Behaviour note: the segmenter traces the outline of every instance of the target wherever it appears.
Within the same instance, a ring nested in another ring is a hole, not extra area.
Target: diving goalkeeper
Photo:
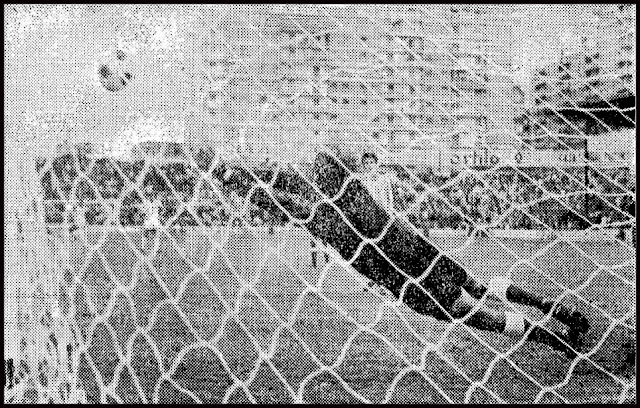
[[[272,195],[286,211],[304,225],[313,236],[331,245],[343,259],[349,260],[354,269],[375,283],[384,287],[416,312],[446,321],[458,320],[471,327],[503,334],[545,344],[571,358],[576,358],[583,334],[589,330],[589,323],[581,312],[548,298],[531,293],[515,285],[506,277],[494,277],[485,285],[419,235],[404,218],[396,216],[389,208],[385,182],[375,183],[365,177],[349,177],[352,173],[338,160],[327,154],[319,154],[315,165],[318,170],[314,176],[313,186],[309,185],[310,196],[319,189],[325,198],[316,195],[311,201],[316,200],[310,208],[302,208],[288,197],[288,192],[275,187],[271,189]],[[520,313],[495,309],[478,301],[489,295],[505,302],[511,302],[534,307],[551,316],[566,326],[566,330],[552,332],[531,322]],[[378,164],[374,154],[363,155],[365,167]],[[309,182],[298,179],[298,183]]]

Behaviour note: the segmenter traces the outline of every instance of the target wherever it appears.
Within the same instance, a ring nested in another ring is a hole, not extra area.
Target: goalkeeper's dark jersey
[[[373,198],[362,183],[357,179],[345,177],[348,173],[335,169],[324,173],[325,178],[316,179],[314,188],[319,187],[325,195],[329,197],[335,206],[330,205],[311,187],[308,199],[311,204],[310,208],[301,208],[281,186],[305,184],[306,180],[282,182],[276,181],[270,195],[276,198],[287,213],[299,219],[306,219],[301,224],[318,239],[332,246],[346,260],[350,260],[354,269],[373,281],[385,287],[409,306],[420,313],[427,314],[445,320],[447,316],[443,309],[448,309],[461,293],[461,286],[466,280],[466,271],[454,261],[443,255],[432,245],[419,235],[406,221],[389,215]],[[297,187],[297,194],[302,194],[301,189]],[[413,277],[416,281],[407,283]]]

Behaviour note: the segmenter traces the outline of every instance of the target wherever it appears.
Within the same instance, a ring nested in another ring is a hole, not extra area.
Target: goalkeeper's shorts
[[[410,284],[406,292],[404,302],[409,306],[418,312],[432,316],[441,320],[449,320],[449,315],[446,311],[450,309],[454,302],[460,297],[462,290],[462,285],[467,281],[467,273],[461,266],[445,256],[440,256],[431,267],[426,277],[420,281],[420,287],[414,284]]]
[[[440,320],[450,320],[448,311],[462,293],[462,285],[467,281],[467,272],[461,266],[445,256],[438,256],[426,272],[426,276],[417,283],[409,283],[402,294],[402,289],[409,279],[409,271],[402,271],[385,260],[378,250],[374,249],[368,244],[363,247],[361,253],[351,265],[357,270],[373,281],[387,288],[397,297],[402,296],[402,300],[405,304],[421,314],[432,316]]]

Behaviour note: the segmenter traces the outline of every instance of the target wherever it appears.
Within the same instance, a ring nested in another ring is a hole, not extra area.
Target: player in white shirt
[[[144,202],[145,208],[145,213],[144,232],[146,244],[155,240],[157,230],[161,227],[160,214],[160,209],[162,205],[159,197],[155,194],[154,195],[153,189],[150,189],[150,198]]]
[[[401,190],[400,192],[409,193],[409,195],[416,196],[416,192],[410,184],[400,180],[394,175],[390,173],[380,171],[378,161],[378,157],[373,153],[363,153],[362,160],[363,171],[360,177],[368,191],[374,199],[381,207],[387,211],[390,216],[400,216],[394,205],[394,188]]]
[[[152,230],[159,228],[161,224],[160,219],[159,210],[160,212],[161,203],[158,198],[154,198],[146,202],[146,211],[147,216],[146,223],[146,227]]]
[[[362,157],[363,172],[361,178],[368,191],[377,203],[391,215],[394,214],[393,202],[392,179],[389,174],[380,172],[378,165],[378,159],[376,155],[372,153],[365,153]]]
[[[69,222],[69,232],[72,233],[80,229],[83,229],[86,225],[86,211],[85,202],[81,198],[77,200],[74,197],[67,207],[67,214]]]
[[[362,161],[363,171],[360,178],[370,194],[377,203],[388,213],[391,218],[400,216],[394,207],[393,187],[399,187],[409,191],[410,187],[390,174],[380,171],[378,163],[378,158],[374,153],[368,152],[363,154]],[[371,288],[375,285],[379,286],[372,280],[368,282],[368,287]]]

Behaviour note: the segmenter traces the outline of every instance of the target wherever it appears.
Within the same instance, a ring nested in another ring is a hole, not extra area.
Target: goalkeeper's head
[[[369,173],[373,171],[377,168],[378,160],[378,158],[376,154],[371,152],[366,152],[362,155],[362,159],[361,159],[364,170],[365,173]]]

